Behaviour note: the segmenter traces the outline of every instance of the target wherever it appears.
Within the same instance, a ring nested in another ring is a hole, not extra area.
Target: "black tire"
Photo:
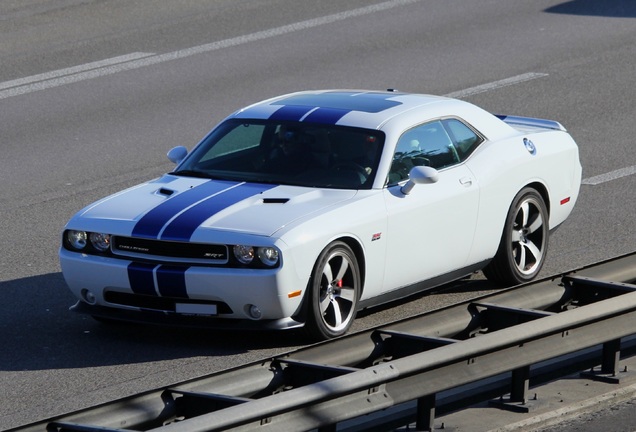
[[[351,326],[356,316],[358,299],[361,291],[361,280],[359,268],[355,254],[345,242],[335,241],[327,246],[321,253],[315,264],[308,286],[306,330],[313,339],[320,340],[326,340],[345,334]]]
[[[547,207],[542,197],[535,189],[528,187],[523,189],[517,194],[512,203],[507,215],[500,244],[496,255],[483,271],[486,277],[491,281],[504,286],[511,286],[531,281],[537,276],[543,265],[547,254],[549,232]]]

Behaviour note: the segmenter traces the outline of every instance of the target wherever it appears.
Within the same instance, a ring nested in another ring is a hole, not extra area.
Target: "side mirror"
[[[178,146],[173,148],[167,153],[167,155],[168,159],[172,162],[176,164],[179,164],[186,156],[188,152],[185,146]]]
[[[409,179],[407,183],[401,188],[401,191],[404,195],[408,195],[416,184],[431,184],[437,182],[439,178],[439,174],[437,170],[431,167],[427,166],[416,166],[411,169],[409,173]]]

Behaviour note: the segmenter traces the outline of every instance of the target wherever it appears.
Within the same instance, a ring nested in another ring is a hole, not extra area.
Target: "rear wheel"
[[[312,338],[322,340],[333,338],[344,334],[349,329],[355,318],[358,299],[360,294],[361,286],[360,273],[356,257],[350,247],[345,242],[337,241],[327,246],[320,255],[314,267],[309,283],[308,302],[309,300],[306,328]]]
[[[548,223],[548,210],[542,197],[534,188],[525,188],[516,195],[508,212],[500,244],[496,255],[484,270],[484,273],[489,280],[502,285],[509,286],[527,282],[535,278],[543,266],[547,254],[549,230]]]

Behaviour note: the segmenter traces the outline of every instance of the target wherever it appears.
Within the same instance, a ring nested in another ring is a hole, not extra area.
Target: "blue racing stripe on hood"
[[[180,214],[167,225],[159,237],[163,240],[174,241],[189,241],[193,233],[203,222],[211,217],[215,214],[245,199],[264,192],[277,186],[275,185],[251,184],[246,183],[210,197],[193,206]]]
[[[156,239],[166,224],[181,212],[196,203],[222,191],[240,184],[235,182],[210,181],[171,197],[148,212],[137,222],[132,232],[132,236],[145,238]]]

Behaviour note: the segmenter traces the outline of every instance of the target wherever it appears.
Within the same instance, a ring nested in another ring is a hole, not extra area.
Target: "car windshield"
[[[375,177],[384,141],[384,135],[381,131],[330,125],[260,120],[233,119],[223,122],[198,146],[189,155],[173,174],[227,180],[344,189],[369,189]]]

